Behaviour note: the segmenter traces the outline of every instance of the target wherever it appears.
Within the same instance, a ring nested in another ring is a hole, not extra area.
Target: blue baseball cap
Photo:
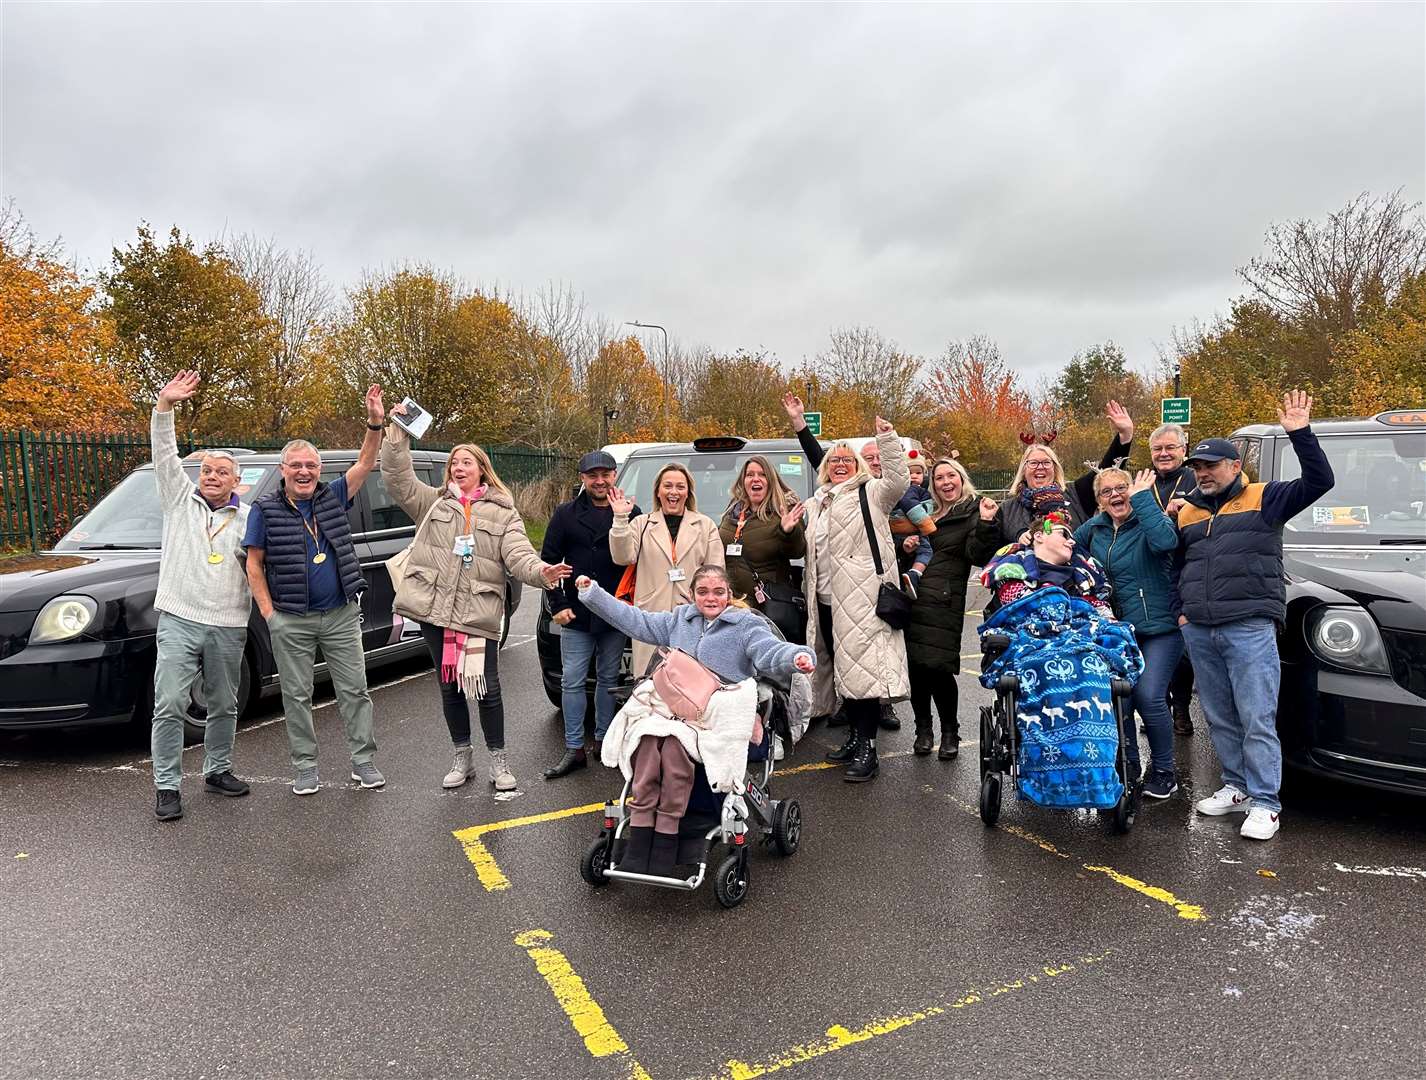
[[[1198,442],[1186,456],[1186,464],[1191,464],[1196,461],[1210,463],[1225,460],[1240,460],[1240,453],[1234,444],[1227,439],[1219,438],[1212,438]]]

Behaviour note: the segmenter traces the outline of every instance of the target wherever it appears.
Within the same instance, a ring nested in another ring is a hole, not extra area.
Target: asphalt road
[[[619,884],[592,891],[578,877],[579,857],[599,826],[591,805],[618,794],[617,774],[595,768],[554,783],[538,778],[562,744],[540,684],[528,605],[502,658],[510,753],[522,794],[499,803],[483,778],[452,794],[438,787],[450,753],[430,671],[390,668],[373,677],[385,791],[361,791],[347,781],[339,717],[331,706],[318,711],[324,785],[316,797],[294,797],[279,705],[270,704],[239,729],[237,771],[255,782],[252,796],[232,801],[201,791],[201,749],[187,751],[184,820],[157,823],[144,743],[122,733],[0,740],[0,1077],[750,1077],[785,1071],[796,1077],[1097,1076],[1422,1076],[1426,1050],[1426,817],[1420,804],[1315,782],[1289,786],[1282,834],[1267,844],[1239,840],[1236,819],[1195,819],[1188,799],[1217,785],[1207,733],[1177,743],[1186,791],[1145,810],[1131,835],[1115,836],[1092,814],[1055,814],[1010,802],[993,830],[976,817],[976,747],[951,764],[910,756],[911,728],[883,738],[882,776],[872,785],[845,785],[835,770],[810,768],[775,779],[774,794],[799,798],[806,818],[802,850],[790,859],[755,851],[748,900],[733,912],[718,907],[709,886],[686,895]],[[976,707],[990,696],[962,675],[962,734],[974,740]],[[830,737],[816,728],[786,765],[816,765]]]

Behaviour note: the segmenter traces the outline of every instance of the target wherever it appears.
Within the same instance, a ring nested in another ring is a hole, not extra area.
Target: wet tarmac
[[[619,792],[617,774],[596,767],[552,783],[538,775],[560,752],[559,722],[541,687],[527,609],[501,658],[510,758],[522,792],[499,802],[482,775],[455,793],[439,789],[450,755],[431,672],[408,666],[373,675],[384,791],[362,791],[349,781],[336,709],[318,711],[323,790],[295,798],[279,704],[269,701],[239,729],[237,771],[255,782],[252,796],[234,801],[201,791],[201,749],[185,753],[184,819],[157,823],[143,739],[119,732],[0,739],[0,1077],[756,1077],[1241,1076],[1422,1076],[1426,1067],[1426,805],[1342,786],[1289,778],[1281,835],[1266,844],[1239,839],[1237,818],[1195,818],[1189,800],[1218,786],[1207,730],[1176,742],[1183,790],[1167,803],[1146,806],[1133,832],[1118,837],[1094,813],[1053,813],[1009,801],[995,829],[977,818],[978,765],[973,741],[953,764],[911,756],[910,706],[900,705],[904,730],[882,737],[882,775],[872,784],[850,785],[818,762],[836,733],[814,728],[773,784],[776,796],[798,798],[805,820],[801,851],[789,858],[754,850],[748,899],[734,911],[720,909],[709,886],[687,895],[616,883],[595,891],[579,879],[579,859],[598,829],[596,805]],[[961,734],[974,741],[976,708],[990,696],[962,675]],[[964,653],[976,652],[970,617]]]

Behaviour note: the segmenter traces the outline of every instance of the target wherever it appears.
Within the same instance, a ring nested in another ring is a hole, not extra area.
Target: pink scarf
[[[444,631],[440,678],[441,682],[458,682],[466,696],[482,700],[487,690],[484,675],[486,639],[478,635],[472,636],[446,627]],[[481,484],[468,494],[463,493],[453,480],[447,487],[448,493],[459,501],[464,509],[481,499],[487,491],[487,485]]]

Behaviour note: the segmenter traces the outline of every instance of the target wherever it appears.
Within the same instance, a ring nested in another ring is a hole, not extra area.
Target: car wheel
[[[190,700],[184,719],[184,737],[186,746],[203,742],[206,731],[207,710],[200,673],[190,689]],[[245,651],[241,661],[236,706],[237,717],[242,719],[251,700],[252,674],[248,655]]]

